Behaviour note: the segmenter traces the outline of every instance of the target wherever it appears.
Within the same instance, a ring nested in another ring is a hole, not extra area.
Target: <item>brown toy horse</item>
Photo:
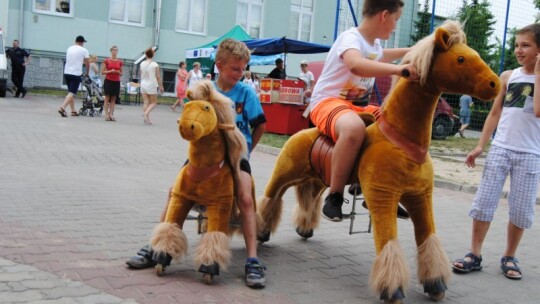
[[[431,139],[431,123],[438,99],[442,92],[467,94],[485,100],[492,100],[499,93],[500,84],[498,78],[473,49],[466,46],[466,38],[459,22],[447,21],[432,34],[416,44],[403,60],[415,66],[421,77],[417,83],[404,78],[398,80],[383,105],[381,117],[367,128],[367,132],[355,172],[358,176],[367,203],[372,221],[375,246],[377,256],[373,264],[370,280],[371,287],[385,302],[401,303],[410,280],[410,276],[405,257],[398,243],[396,210],[399,202],[406,208],[414,225],[415,236],[418,253],[418,278],[426,293],[434,300],[441,300],[444,296],[450,273],[449,261],[436,235],[432,201],[434,176],[432,162],[428,152]],[[259,200],[258,209],[264,221],[263,232],[275,232],[280,220],[282,208],[282,196],[289,187],[295,186],[298,202],[295,221],[298,234],[308,238],[317,226],[320,218],[321,196],[326,187],[310,160],[310,152],[320,134],[317,129],[309,129],[297,133],[288,140],[279,155],[271,178],[265,190],[265,197]]]
[[[189,142],[189,163],[182,168],[173,187],[165,220],[155,227],[151,241],[151,246],[154,252],[154,258],[158,263],[156,267],[159,276],[163,273],[165,266],[170,264],[171,258],[180,259],[186,254],[188,247],[186,236],[182,229],[185,220],[192,207],[197,204],[204,207],[207,219],[206,230],[197,249],[195,256],[195,268],[204,273],[204,281],[209,284],[214,275],[218,275],[220,267],[225,270],[230,260],[229,237],[235,229],[230,227],[231,216],[237,216],[234,206],[234,175],[238,170],[240,158],[247,150],[245,139],[235,124],[235,116],[231,100],[216,91],[210,81],[204,81],[197,84],[193,90],[187,91],[191,101],[187,103],[178,122],[180,135]]]

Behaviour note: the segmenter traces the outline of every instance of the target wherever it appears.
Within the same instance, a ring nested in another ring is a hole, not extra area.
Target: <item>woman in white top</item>
[[[146,60],[141,63],[140,68],[140,88],[144,102],[143,111],[143,116],[145,124],[151,124],[149,117],[150,113],[157,104],[157,94],[163,92],[163,86],[161,78],[158,64],[152,60],[154,55],[154,51],[150,48],[145,51]]]
[[[203,74],[201,70],[200,69],[200,63],[198,62],[194,62],[193,64],[193,68],[188,74],[188,76],[186,80],[188,83],[188,89],[190,89],[198,82],[203,79]]]

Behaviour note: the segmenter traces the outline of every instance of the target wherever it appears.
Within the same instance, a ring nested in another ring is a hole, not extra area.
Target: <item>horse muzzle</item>
[[[200,122],[194,121],[181,121],[179,125],[179,130],[181,137],[185,139],[185,140],[192,141],[197,140],[204,136],[204,130],[203,126]]]

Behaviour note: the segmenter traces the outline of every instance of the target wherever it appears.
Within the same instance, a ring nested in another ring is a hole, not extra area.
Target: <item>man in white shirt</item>
[[[77,36],[74,45],[68,48],[66,55],[66,61],[64,69],[64,76],[68,89],[68,93],[64,100],[64,101],[58,112],[63,117],[68,117],[65,109],[68,104],[71,109],[71,116],[79,116],[78,112],[75,109],[74,102],[75,96],[78,92],[78,88],[81,82],[81,76],[83,73],[83,68],[82,70],[83,62],[86,67],[86,75],[90,69],[89,64],[89,53],[83,46],[86,41],[83,36]]]

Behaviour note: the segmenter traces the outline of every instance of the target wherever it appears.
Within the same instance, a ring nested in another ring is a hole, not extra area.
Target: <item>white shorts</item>
[[[509,220],[518,227],[528,229],[533,225],[535,207],[538,188],[538,184],[540,180],[540,156],[535,154],[510,150],[496,146],[491,146],[487,156],[482,179],[470,211],[469,216],[478,221],[491,222],[498,205],[504,184],[507,176],[510,175],[510,189],[508,197],[509,213]]]
[[[145,85],[141,84],[141,93],[152,95],[157,95],[158,93],[158,86],[150,85]]]

